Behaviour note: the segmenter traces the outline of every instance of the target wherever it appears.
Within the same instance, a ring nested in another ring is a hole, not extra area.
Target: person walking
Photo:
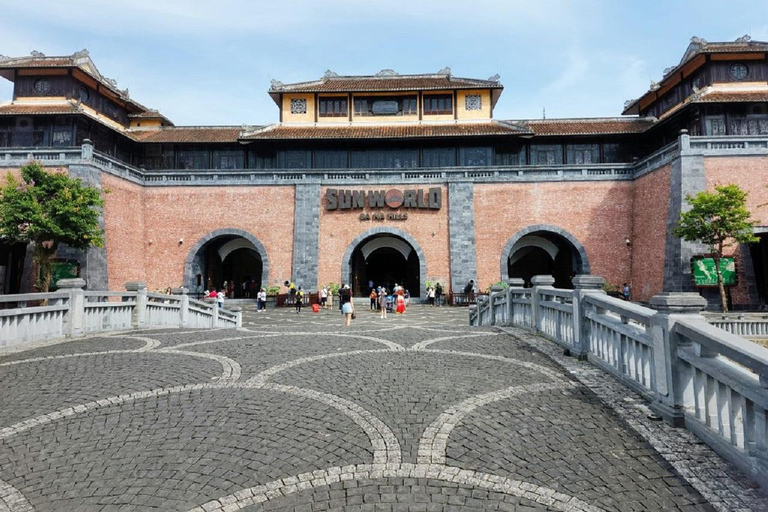
[[[623,283],[622,290],[622,294],[625,301],[629,301],[630,297],[630,288],[628,284],[627,283]]]
[[[329,289],[325,286],[324,285],[320,292],[320,297],[321,307],[325,309],[327,306],[328,290]]]
[[[441,304],[443,292],[443,288],[441,284],[438,282],[435,287],[435,297],[436,305],[439,307]]]
[[[345,284],[343,288],[339,292],[341,308],[342,315],[344,316],[344,325],[348,327],[351,326],[351,322],[355,313],[354,306],[351,295],[351,291],[349,285]]]
[[[369,295],[370,303],[370,309],[371,311],[375,311],[376,309],[378,296],[376,292],[372,287]]]
[[[404,295],[404,293],[401,289],[397,293],[395,298],[396,302],[396,314],[405,314],[406,310]]]
[[[265,311],[266,307],[266,303],[267,295],[265,288],[261,288],[257,295],[257,312],[261,312]]]
[[[296,314],[299,314],[304,301],[305,295],[305,294],[301,286],[299,286],[297,291],[296,293],[295,300]]]
[[[435,303],[435,290],[432,286],[427,289],[427,295],[428,301],[431,307],[434,307]]]
[[[224,307],[225,294],[224,294],[223,290],[219,290],[217,294],[217,301],[219,309],[223,309]]]
[[[385,288],[382,288],[378,295],[378,302],[380,310],[380,319],[387,319],[387,293]]]

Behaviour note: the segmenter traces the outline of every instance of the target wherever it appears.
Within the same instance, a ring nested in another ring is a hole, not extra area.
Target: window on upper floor
[[[319,98],[319,117],[346,117],[348,114],[347,98],[338,97]]]
[[[418,112],[418,103],[417,96],[387,96],[385,97],[357,97],[354,101],[355,116],[389,116],[416,115]]]
[[[530,149],[531,165],[559,165],[563,163],[563,155],[562,146],[558,144],[532,144]]]
[[[424,107],[423,115],[449,115],[453,114],[453,96],[450,94],[437,94],[435,95],[424,95],[423,99]]]
[[[568,144],[566,147],[566,156],[568,164],[580,164],[599,163],[599,144]]]

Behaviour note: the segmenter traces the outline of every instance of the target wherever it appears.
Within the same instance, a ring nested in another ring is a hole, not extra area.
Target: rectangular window
[[[559,165],[563,163],[562,145],[557,144],[535,144],[531,146],[531,165]]]
[[[319,103],[319,117],[345,117],[348,115],[347,108],[347,98],[320,98]]]
[[[390,116],[417,115],[418,101],[416,96],[380,96],[378,97],[358,97],[354,99],[354,107],[355,115],[360,117],[373,116]]]
[[[422,167],[454,167],[456,164],[456,152],[454,148],[448,147],[446,148],[424,148],[422,151]]]
[[[493,159],[493,150],[489,147],[463,147],[459,149],[460,163],[461,166],[488,166],[492,165]]]
[[[439,95],[424,95],[423,99],[424,103],[424,115],[449,115],[453,114],[453,96],[450,94],[441,94]]]
[[[181,149],[177,151],[177,169],[209,169],[208,156],[208,151],[204,150],[190,149]]]
[[[526,161],[525,151],[524,147],[516,148],[498,148],[497,146],[495,153],[495,165],[508,166],[512,166],[525,165]]]
[[[278,152],[278,160],[280,164],[280,168],[287,169],[306,169],[311,168],[311,151],[307,150],[282,150]]]
[[[726,126],[724,116],[706,116],[706,127],[707,135],[713,136],[726,135]]]
[[[214,150],[212,155],[213,161],[213,168],[218,169],[241,169],[244,167],[243,162],[243,152],[236,150]]]
[[[315,168],[326,169],[333,169],[346,168],[348,167],[347,156],[347,151],[342,149],[342,150],[321,149],[315,151]]]
[[[566,148],[567,164],[582,164],[599,163],[599,144],[568,144]]]
[[[418,167],[419,153],[418,149],[404,149],[357,150],[351,151],[351,167],[372,169],[379,168],[409,168]]]

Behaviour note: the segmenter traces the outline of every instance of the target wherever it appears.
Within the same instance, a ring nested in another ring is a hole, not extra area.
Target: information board
[[[714,259],[709,257],[700,257],[692,259],[692,273],[694,281],[694,285],[705,287],[718,285]],[[723,257],[720,261],[720,267],[723,279],[724,286],[735,286],[737,283],[737,276],[735,260],[731,257]]]

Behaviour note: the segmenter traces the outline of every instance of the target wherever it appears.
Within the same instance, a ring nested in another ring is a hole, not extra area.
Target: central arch
[[[342,259],[341,274],[343,283],[354,284],[355,257],[362,258],[364,262],[375,262],[377,258],[384,259],[394,257],[418,268],[418,288],[410,289],[412,297],[424,297],[426,284],[426,258],[418,242],[406,232],[395,228],[385,227],[378,227],[370,229],[356,237],[347,248]],[[354,289],[356,296],[367,295],[367,281]]]
[[[572,287],[571,278],[573,274],[590,274],[590,265],[586,251],[581,243],[572,235],[563,229],[556,226],[544,224],[537,224],[525,228],[519,231],[508,240],[501,254],[500,274],[504,283],[511,277],[521,277],[526,281],[526,285],[530,285],[530,278],[537,274],[552,274],[556,280],[555,287],[568,288]]]
[[[232,228],[226,228],[213,231],[200,238],[190,250],[185,261],[184,274],[184,286],[194,293],[198,293],[210,287],[219,288],[222,280],[235,280],[237,298],[242,294],[241,282],[254,280],[257,285],[266,286],[268,282],[269,270],[269,260],[265,248],[256,237],[244,230]],[[216,263],[217,269],[222,271],[211,271],[212,262]],[[223,272],[228,275],[218,275]]]

